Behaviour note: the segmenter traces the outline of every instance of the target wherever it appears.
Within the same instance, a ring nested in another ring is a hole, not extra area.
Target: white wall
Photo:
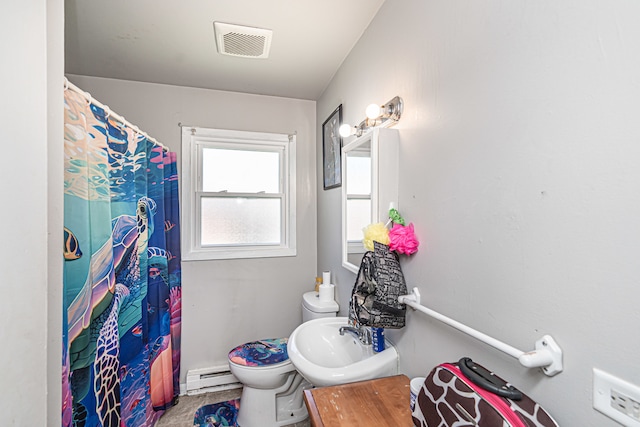
[[[596,367],[640,385],[638,326],[640,322],[640,119],[640,46],[640,3],[626,0],[509,1],[460,2],[456,1],[387,0],[317,104],[319,124],[342,102],[346,122],[359,123],[369,102],[383,103],[397,94],[404,98],[406,111],[398,127],[401,141],[400,212],[414,224],[422,243],[419,253],[401,262],[409,285],[420,287],[425,305],[526,351],[544,334],[552,334],[564,351],[565,371],[552,379],[521,367],[515,360],[418,313],[408,313],[408,327],[388,334],[399,347],[401,370],[410,376],[425,375],[435,364],[468,356],[503,375],[544,405],[563,426],[603,426],[616,424],[591,408],[591,368]],[[340,267],[340,189],[321,190],[321,138],[318,130],[318,270],[332,269],[338,283],[342,313],[346,313],[346,304],[356,276]]]
[[[297,257],[212,261],[183,261],[182,357],[181,376],[184,383],[186,370],[226,364],[228,351],[243,342],[271,337],[288,336],[301,321],[301,297],[304,292],[312,289],[316,272],[316,243],[315,102],[310,101],[107,79],[82,76],[68,76],[72,82],[161,142],[180,154],[180,124],[191,126],[283,133],[297,132]]]
[[[64,126],[64,97],[63,93],[64,69],[64,2],[60,0],[47,0],[47,7],[47,120],[48,140],[46,145],[47,151],[47,223],[48,227],[47,258],[47,356],[47,425],[56,426],[61,424],[62,332],[62,281],[63,259],[60,252],[61,242],[63,242],[63,219],[64,203],[63,198],[64,176],[64,148],[63,144]]]
[[[3,244],[0,250],[0,330],[2,378],[0,389],[0,424],[4,426],[60,425],[61,310],[60,299],[62,259],[60,253],[62,222],[59,212],[62,204],[62,138],[63,2],[55,1],[10,2],[2,6],[0,17],[0,38],[4,41],[0,52],[5,60],[0,70],[0,139],[3,149],[0,162],[3,208],[0,212],[0,222],[4,225]],[[57,188],[61,189],[58,195],[47,191]],[[58,153],[57,157],[49,155],[49,148]],[[58,183],[47,184],[57,179]]]

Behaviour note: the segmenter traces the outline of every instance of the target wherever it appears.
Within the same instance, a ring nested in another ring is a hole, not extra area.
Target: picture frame
[[[341,162],[342,137],[340,136],[339,129],[342,123],[342,104],[340,104],[329,116],[322,124],[323,150],[323,172],[324,190],[340,187],[342,183]]]

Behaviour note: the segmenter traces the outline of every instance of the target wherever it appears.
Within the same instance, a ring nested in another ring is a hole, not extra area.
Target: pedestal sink
[[[385,339],[385,350],[378,353],[374,352],[371,345],[364,345],[354,335],[347,333],[340,335],[339,330],[341,326],[347,326],[347,317],[329,317],[308,321],[299,326],[291,335],[288,342],[288,354],[291,361],[298,371],[311,383],[316,386],[328,386],[395,375],[398,373],[398,354],[395,348],[389,341]]]

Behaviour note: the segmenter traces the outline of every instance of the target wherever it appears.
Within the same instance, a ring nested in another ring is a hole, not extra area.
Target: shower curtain
[[[64,427],[125,426],[132,427],[153,426],[165,409],[172,405],[179,392],[181,306],[181,286],[178,187],[175,153],[163,151],[163,147],[110,117],[108,112],[68,88],[65,92],[64,185],[63,386],[62,423]]]

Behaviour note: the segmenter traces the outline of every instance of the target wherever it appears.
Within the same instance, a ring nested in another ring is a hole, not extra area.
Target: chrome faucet
[[[349,332],[355,335],[363,345],[371,345],[372,341],[370,329],[364,326],[360,326],[359,328],[350,326],[342,326],[339,330],[340,335],[343,336],[345,332]]]

